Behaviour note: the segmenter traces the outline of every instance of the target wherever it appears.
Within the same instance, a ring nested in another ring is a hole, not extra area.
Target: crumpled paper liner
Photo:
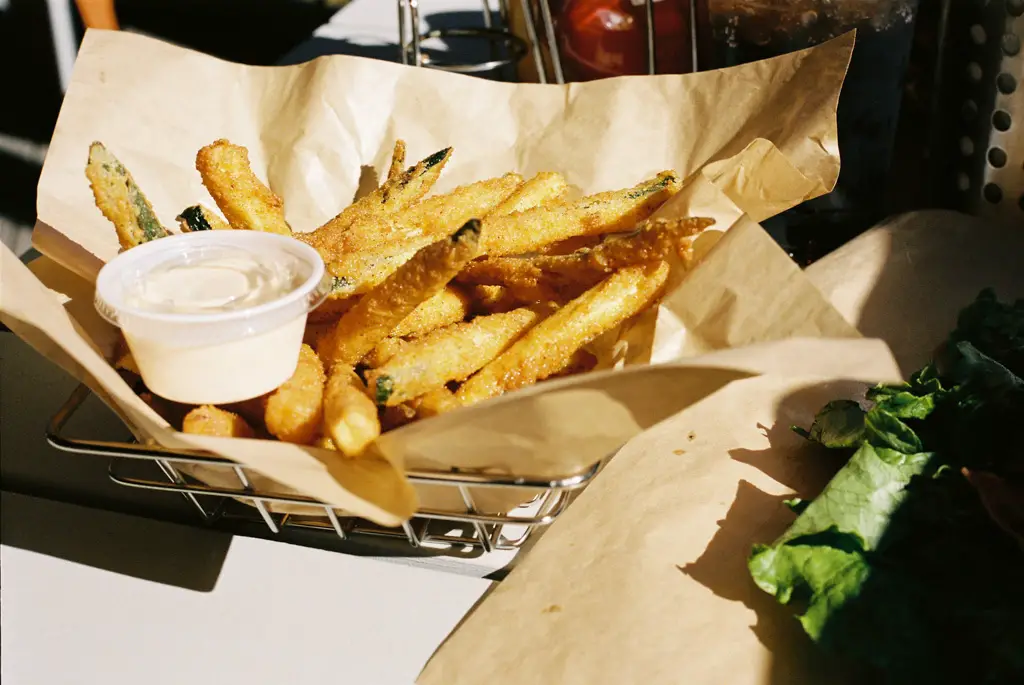
[[[674,274],[675,288],[661,308],[622,327],[619,339],[629,342],[626,365],[673,360],[707,350],[798,335],[844,337],[857,335],[754,222],[832,189],[839,171],[834,112],[852,48],[853,34],[785,57],[726,70],[683,76],[634,77],[562,86],[501,83],[358,58],[331,57],[292,67],[260,68],[234,64],[128,33],[91,31],[85,37],[42,172],[34,244],[44,254],[88,283],[117,251],[115,232],[95,208],[83,171],[89,143],[100,139],[129,167],[165,225],[187,204],[211,201],[193,167],[196,150],[221,136],[248,147],[253,167],[285,201],[288,221],[298,230],[311,230],[351,201],[367,165],[383,169],[396,138],[405,139],[414,158],[451,145],[456,151],[436,190],[513,170],[525,175],[556,169],[586,192],[629,186],[661,169],[675,168],[687,185],[661,212],[713,216],[719,223],[701,242],[707,256],[686,278]],[[651,424],[636,417],[668,416],[697,399],[690,387],[717,387],[693,367],[586,377],[543,386],[437,420],[426,421],[389,434],[380,441],[380,459],[347,460],[332,452],[268,441],[220,439],[176,433],[132,392],[108,364],[110,331],[100,320],[79,318],[83,300],[55,294],[5,253],[1,315],[30,344],[92,386],[142,438],[173,448],[199,448],[232,459],[272,482],[386,525],[396,525],[413,513],[419,499],[402,474],[404,466],[481,467],[558,479],[584,469]],[[680,379],[655,396],[642,388],[663,374]],[[492,506],[514,506],[504,492]],[[423,502],[437,504],[430,492],[422,491]],[[477,500],[499,496],[483,490]],[[473,427],[490,425],[487,436]]]
[[[1019,260],[1024,251],[1024,234],[951,212],[931,211],[900,216],[874,229],[808,268],[807,273],[862,330],[885,340],[792,340],[707,355],[708,361],[729,366],[761,364],[762,375],[734,382],[630,442],[543,536],[516,568],[440,647],[417,680],[425,685],[556,683],[560,685],[678,684],[812,685],[850,682],[850,674],[815,649],[787,608],[755,586],[745,565],[753,543],[771,543],[796,517],[782,501],[795,495],[813,498],[830,479],[840,462],[790,431],[790,425],[808,426],[823,403],[863,391],[865,383],[900,380],[919,367],[955,324],[957,313],[990,285],[1004,301],[1024,297],[1024,275]]]

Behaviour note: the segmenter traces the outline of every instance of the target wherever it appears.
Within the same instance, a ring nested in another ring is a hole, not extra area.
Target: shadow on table
[[[10,546],[129,576],[207,593],[215,588],[232,537],[227,534],[11,493],[3,491],[0,524],[0,543]]]

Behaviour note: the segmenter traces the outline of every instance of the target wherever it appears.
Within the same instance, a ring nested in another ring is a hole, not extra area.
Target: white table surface
[[[488,581],[239,536],[232,541],[212,591],[202,592],[132,577],[5,545],[0,548],[0,640],[2,647],[0,678],[6,685],[49,685],[102,683],[106,685],[154,685],[209,682],[280,685],[303,682],[326,682],[367,685],[409,685],[440,643],[489,586]],[[125,556],[138,552],[124,548]]]

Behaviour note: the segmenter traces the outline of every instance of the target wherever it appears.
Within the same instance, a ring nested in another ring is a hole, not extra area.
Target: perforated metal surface
[[[939,112],[959,118],[955,138],[944,142],[956,148],[954,191],[958,196],[958,205],[970,213],[1000,222],[1019,224],[1024,231],[1024,50],[1024,0],[963,0],[952,2],[947,27],[945,80],[949,91],[959,94],[959,112]],[[956,105],[956,100],[946,99],[949,106]]]

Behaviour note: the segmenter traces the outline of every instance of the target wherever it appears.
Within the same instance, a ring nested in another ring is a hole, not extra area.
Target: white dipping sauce
[[[289,237],[248,231],[216,231],[163,238],[126,251],[103,268],[97,283],[97,310],[121,328],[146,386],[153,392],[168,399],[189,404],[222,404],[253,398],[273,390],[290,377],[296,366],[308,312],[322,301],[327,289],[323,263],[314,249]]]

